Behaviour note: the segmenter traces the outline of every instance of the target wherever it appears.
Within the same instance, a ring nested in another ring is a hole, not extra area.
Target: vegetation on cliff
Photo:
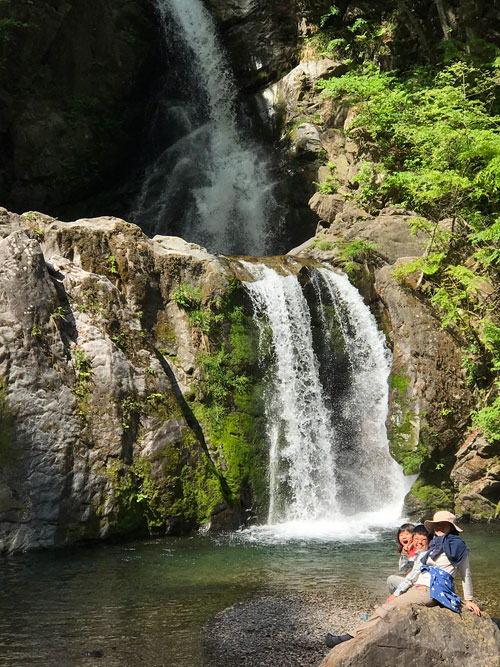
[[[361,107],[348,132],[360,142],[372,142],[376,159],[363,165],[356,179],[358,186],[356,200],[370,211],[392,204],[418,212],[423,217],[412,220],[413,225],[429,235],[425,256],[396,269],[399,278],[415,271],[421,271],[419,288],[441,314],[443,326],[456,326],[464,339],[464,362],[468,371],[469,382],[477,387],[478,409],[473,412],[472,421],[492,439],[500,439],[500,384],[498,380],[500,365],[500,321],[498,317],[498,292],[500,221],[498,215],[500,199],[500,136],[498,129],[500,106],[500,60],[494,47],[486,44],[481,51],[467,58],[457,49],[438,66],[417,68],[403,74],[383,72],[371,64],[366,64],[339,78],[320,82],[325,93]]]
[[[462,348],[462,367],[472,399],[459,417],[461,434],[456,431],[453,451],[440,441],[451,436],[452,397],[427,413],[414,404],[404,387],[392,386],[393,408],[402,418],[394,420],[390,432],[392,452],[408,473],[421,473],[412,491],[421,509],[442,505],[453,508],[455,492],[470,493],[469,506],[484,503],[480,511],[470,511],[477,518],[498,515],[495,477],[490,466],[484,471],[485,500],[454,471],[454,483],[450,478],[459,445],[466,437],[464,426],[482,433],[494,448],[500,442],[500,319],[499,315],[500,225],[500,52],[492,25],[499,12],[492,6],[467,0],[459,2],[412,2],[350,3],[339,0],[329,9],[304,41],[303,59],[328,57],[348,69],[342,76],[328,74],[317,86],[323,100],[318,114],[312,97],[307,103],[313,111],[305,120],[320,126],[329,161],[321,169],[315,211],[324,206],[326,216],[329,196],[334,215],[322,225],[332,224],[332,232],[325,228],[309,248],[332,251],[338,263],[349,223],[391,212],[406,216],[413,235],[424,240],[424,250],[417,259],[398,261],[392,272],[403,290],[421,303]],[[340,198],[353,212],[337,225],[333,224]],[[393,377],[405,383],[405,368],[398,366]],[[376,256],[361,264],[377,267]],[[379,239],[359,224],[367,238]],[[438,377],[421,379],[432,384]],[[473,456],[464,449],[462,459]],[[353,267],[362,268],[357,258]],[[479,468],[472,474],[480,478]]]

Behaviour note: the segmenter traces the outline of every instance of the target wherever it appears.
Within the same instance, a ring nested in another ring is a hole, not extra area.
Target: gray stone
[[[398,667],[428,667],[432,665],[475,667],[498,667],[500,650],[500,630],[487,615],[479,617],[465,609],[459,614],[439,607],[429,608],[415,606],[391,612],[384,621],[379,622],[371,631],[364,636],[357,637],[335,647],[321,663],[321,667],[381,667],[387,665]]]
[[[291,138],[290,149],[296,156],[301,158],[316,154],[321,149],[321,141],[318,129],[311,123],[302,123],[293,130],[291,134]]]
[[[322,221],[332,224],[335,220],[338,214],[342,212],[346,200],[342,195],[336,194],[322,194],[317,191],[309,201],[310,208],[316,212]]]
[[[500,448],[497,442],[489,442],[479,430],[474,430],[469,435],[456,454],[456,462],[450,474],[451,479],[457,491],[455,499],[455,510],[458,515],[463,515],[476,519],[486,519],[497,516],[500,499],[500,463],[499,458]]]
[[[56,546],[87,538],[101,538],[135,529],[133,524],[121,526],[119,482],[133,463],[145,466],[170,503],[182,499],[182,487],[167,476],[179,474],[183,467],[205,466],[209,451],[185,420],[189,411],[183,404],[182,394],[198,389],[200,375],[197,357],[204,336],[190,326],[186,313],[170,296],[177,287],[187,281],[198,288],[204,299],[220,299],[231,274],[227,265],[198,246],[173,238],[148,239],[137,227],[112,216],[66,223],[35,213],[27,218],[0,210],[0,552]],[[237,510],[230,516],[221,502],[214,525],[239,521]],[[164,522],[181,527],[187,523],[178,511]],[[224,468],[224,452],[219,449],[211,454]]]

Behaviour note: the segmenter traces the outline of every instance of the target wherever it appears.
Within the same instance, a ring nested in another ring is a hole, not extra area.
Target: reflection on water
[[[169,538],[138,543],[89,547],[61,552],[45,552],[2,559],[2,585],[0,601],[0,664],[4,667],[73,667],[79,665],[91,667],[190,667],[203,664],[199,635],[200,628],[209,617],[235,602],[272,592],[334,590],[341,586],[367,589],[380,599],[385,598],[385,579],[397,566],[393,531],[356,542],[328,542],[297,540],[274,544],[264,541],[242,539],[241,535],[219,537]],[[500,530],[498,526],[467,526],[464,535],[470,547],[476,598],[484,602],[486,612],[500,617],[500,565],[498,554]]]

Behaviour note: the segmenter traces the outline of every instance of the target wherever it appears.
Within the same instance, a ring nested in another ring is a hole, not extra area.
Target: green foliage
[[[115,256],[111,255],[108,258],[108,269],[111,274],[118,274],[117,262]]]
[[[57,321],[63,319],[61,320],[65,320],[65,308],[62,306],[57,306],[50,316],[53,320]]]
[[[464,365],[467,370],[469,385],[477,388],[478,408],[471,415],[474,424],[483,429],[488,438],[498,438],[498,405],[494,383],[500,368],[500,323],[494,286],[498,282],[500,265],[500,132],[500,61],[498,51],[482,44],[474,52],[489,58],[479,63],[459,49],[452,58],[450,50],[445,64],[435,68],[416,68],[404,78],[393,72],[383,72],[371,65],[366,65],[341,77],[319,82],[324,94],[357,106],[359,111],[349,131],[358,143],[368,142],[377,149],[369,152],[377,157],[377,162],[365,162],[352,183],[357,188],[356,199],[370,211],[391,204],[415,211],[420,217],[410,217],[413,232],[428,235],[428,242],[423,256],[396,268],[393,273],[398,280],[417,271],[420,275],[415,287],[425,292],[441,318],[443,327],[453,327],[465,340]],[[365,29],[364,24],[359,21],[351,26],[356,34]]]
[[[354,239],[348,242],[339,240],[338,245],[340,251],[339,258],[347,274],[349,274],[355,269],[355,262],[361,262],[372,257],[378,246],[376,243],[360,239]]]
[[[173,291],[171,295],[172,300],[185,310],[194,310],[199,308],[201,301],[201,289],[185,282],[181,285],[178,285]]]
[[[470,209],[471,203],[488,211],[498,210],[500,191],[500,138],[497,127],[498,121],[494,82],[498,85],[500,67],[495,63],[479,68],[464,62],[454,62],[432,76],[429,70],[416,70],[407,80],[401,80],[393,74],[379,71],[372,66],[365,66],[361,72],[351,72],[341,77],[319,82],[326,95],[343,98],[362,107],[351,128],[352,133],[363,133],[381,148],[380,172],[384,174],[372,196],[376,195],[385,202],[402,204],[430,218],[438,219]]]
[[[393,35],[395,28],[394,17],[392,16],[378,24],[372,24],[362,17],[354,16],[346,21],[346,17],[340,18],[340,11],[337,6],[331,5],[329,11],[324,14],[320,21],[321,31],[305,40],[305,48],[313,49],[317,57],[328,57],[336,59],[342,59],[346,64],[363,62],[381,56],[389,54]]]
[[[385,176],[385,168],[381,165],[366,161],[363,161],[357,174],[351,180],[351,185],[357,185],[358,189],[355,198],[358,203],[363,207],[371,211],[376,209],[375,203],[377,199],[379,188],[380,178]]]
[[[312,249],[317,248],[322,251],[328,251],[332,250],[334,247],[334,243],[325,239],[318,238],[312,242],[308,247],[308,249]]]
[[[469,239],[475,250],[473,256],[484,268],[495,267],[500,267],[500,218],[497,218],[492,224],[469,235]]]
[[[43,332],[40,326],[36,323],[32,326],[31,332],[31,336],[35,338],[41,338],[43,334]]]
[[[227,350],[224,344],[217,352],[201,354],[199,358],[203,369],[202,388],[208,403],[207,412],[213,425],[217,425],[227,412],[227,406],[234,394],[246,391],[249,385],[249,378],[244,374],[238,372],[238,365],[234,363],[233,357]]]
[[[321,17],[320,22],[320,26],[323,28],[330,18],[338,15],[340,11],[339,8],[334,5],[331,5],[328,11]]]
[[[141,404],[135,395],[128,395],[121,400],[122,421],[122,425],[124,429],[129,429],[132,422],[136,421],[139,418],[142,408]]]
[[[489,441],[496,441],[500,440],[500,396],[497,396],[491,404],[480,409],[472,412],[472,421],[475,427],[482,429]],[[500,390],[500,382],[496,382],[497,390]]]
[[[12,40],[19,29],[25,29],[30,27],[30,23],[20,21],[10,17],[0,18],[0,42],[8,42]]]
[[[92,388],[92,377],[93,373],[90,361],[87,358],[85,351],[80,348],[74,348],[73,353],[75,372],[76,370],[76,380],[72,389],[73,393],[78,397],[80,405],[78,413],[81,419],[82,427],[88,415],[90,393]]]
[[[313,182],[318,187],[318,191],[322,194],[333,194],[337,192],[339,186],[339,182],[338,178],[336,174],[336,168],[334,164],[330,162],[327,162],[326,165],[330,170],[330,175],[328,176],[320,182]]]

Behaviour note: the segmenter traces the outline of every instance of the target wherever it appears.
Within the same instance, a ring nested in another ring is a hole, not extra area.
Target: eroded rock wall
[[[260,465],[253,447],[254,427],[250,386],[240,387],[238,406],[228,394],[231,382],[247,371],[253,342],[238,300],[242,297],[236,280],[213,255],[180,239],[161,237],[151,241],[136,227],[112,217],[64,223],[34,212],[19,217],[1,208],[0,245],[0,552],[63,545],[82,539],[103,538],[115,534],[183,532],[210,521],[216,527],[239,526],[254,503]],[[213,349],[210,329],[220,324],[217,312],[224,313],[224,326],[217,333],[219,348]]]

